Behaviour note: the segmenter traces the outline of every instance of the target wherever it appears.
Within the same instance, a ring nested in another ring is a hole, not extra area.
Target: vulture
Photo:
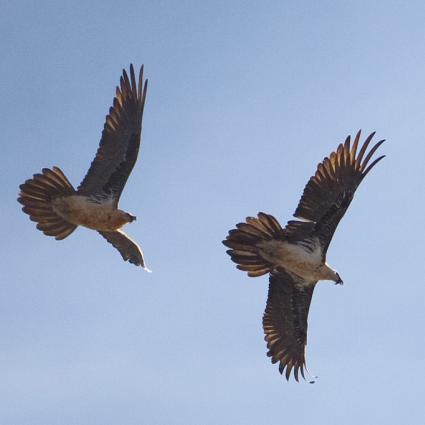
[[[22,209],[45,235],[52,236],[57,240],[65,239],[80,225],[97,231],[101,235],[119,251],[123,259],[148,271],[141,248],[121,230],[124,225],[134,221],[136,217],[118,208],[119,200],[125,185],[137,159],[140,144],[143,114],[147,90],[147,80],[144,81],[142,65],[137,79],[132,65],[130,65],[130,73],[123,71],[113,102],[106,119],[96,155],[85,177],[76,190],[59,167],[45,168],[21,185],[18,201],[23,205]]]
[[[230,249],[227,252],[240,270],[247,272],[249,277],[257,277],[269,273],[269,287],[267,301],[262,323],[268,350],[267,354],[273,363],[279,363],[279,372],[289,380],[292,370],[294,378],[298,382],[300,372],[304,379],[308,316],[312,295],[318,281],[329,280],[339,284],[343,283],[340,274],[326,263],[326,254],[335,230],[350,204],[357,188],[367,174],[384,156],[380,156],[369,163],[374,154],[384,140],[379,141],[365,154],[375,133],[370,134],[358,151],[361,131],[358,131],[351,145],[350,136],[333,152],[318,165],[315,173],[306,184],[302,196],[294,213],[295,220],[290,220],[284,228],[279,223],[272,215],[261,212],[255,217],[247,217],[245,222],[237,224],[235,229],[230,230],[223,244]]]

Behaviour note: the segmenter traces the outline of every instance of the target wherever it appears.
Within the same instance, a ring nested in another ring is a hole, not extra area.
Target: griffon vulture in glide
[[[18,200],[23,206],[22,210],[29,215],[31,220],[37,222],[37,228],[47,235],[59,240],[66,238],[80,225],[97,231],[120,252],[124,260],[128,261],[147,270],[141,248],[121,230],[122,226],[135,220],[136,217],[118,208],[120,196],[137,159],[140,143],[143,114],[147,89],[147,80],[143,80],[143,66],[141,67],[137,82],[133,66],[130,64],[130,78],[124,69],[111,109],[106,119],[97,153],[84,179],[76,191],[59,167],[44,168],[40,174],[36,174],[20,186],[21,191]]]
[[[358,186],[368,173],[384,156],[380,156],[368,165],[374,153],[385,140],[378,141],[365,157],[365,153],[374,133],[368,137],[357,154],[360,135],[359,130],[351,146],[350,135],[336,150],[318,164],[315,175],[309,179],[294,215],[298,220],[290,220],[284,229],[273,216],[261,212],[255,217],[247,217],[246,222],[237,224],[235,229],[231,230],[223,244],[229,248],[227,252],[240,270],[246,271],[251,278],[269,273],[269,288],[267,304],[263,318],[263,327],[268,349],[268,355],[273,363],[279,362],[279,370],[289,380],[292,369],[296,382],[300,373],[304,379],[305,357],[305,347],[307,339],[307,319],[311,300],[314,289],[319,280],[330,280],[338,284],[344,283],[339,274],[326,263],[326,253],[337,226],[351,202]]]

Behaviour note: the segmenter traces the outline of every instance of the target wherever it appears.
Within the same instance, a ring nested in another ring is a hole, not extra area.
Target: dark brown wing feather
[[[143,268],[147,271],[150,271],[145,265],[143,254],[141,248],[130,238],[121,230],[108,232],[104,231],[99,231],[100,234],[119,251],[123,259],[137,266],[141,266]]]
[[[292,370],[296,381],[299,380],[299,371],[304,379],[305,355],[305,347],[307,340],[307,319],[312,296],[316,282],[312,282],[309,286],[299,286],[292,276],[283,271],[276,271],[270,274],[268,299],[266,309],[263,318],[263,326],[267,343],[268,351],[267,355],[271,357],[272,363],[279,362],[279,370],[282,375],[285,371],[286,378],[288,381]]]
[[[84,179],[78,188],[79,193],[87,195],[97,194],[102,195],[112,195],[117,205],[123,189],[137,159],[140,143],[142,122],[147,86],[147,80],[143,82],[143,66],[141,67],[137,84],[132,64],[130,67],[130,79],[124,69],[120,82],[120,86],[116,88],[116,94],[106,119],[99,147],[95,157]]]
[[[335,152],[321,162],[318,166],[315,175],[311,177],[305,188],[298,206],[294,214],[295,217],[309,220],[316,223],[312,234],[319,237],[325,255],[338,223],[344,215],[353,198],[355,191],[363,179],[368,173],[384,156],[380,156],[368,166],[369,161],[375,152],[384,141],[382,140],[375,144],[365,157],[365,153],[375,133],[370,134],[365,141],[358,154],[356,154],[361,132],[359,130],[351,147],[350,135],[346,139],[344,144],[340,144]]]

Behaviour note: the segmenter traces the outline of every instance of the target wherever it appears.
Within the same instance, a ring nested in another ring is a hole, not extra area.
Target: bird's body
[[[293,275],[301,277],[304,285],[313,285],[319,280],[337,280],[336,272],[323,261],[323,254],[318,239],[314,238],[311,242],[311,249],[306,248],[304,245],[293,243],[283,240],[276,240],[262,241],[257,245],[260,256],[276,267],[274,268],[282,268]]]
[[[129,219],[130,215],[124,211],[116,208],[112,197],[101,199],[94,197],[76,194],[76,195],[67,196],[55,198],[52,202],[52,210],[69,223],[86,227],[93,230],[110,231],[114,231],[119,229],[133,220]]]
[[[326,264],[326,256],[329,245],[337,226],[351,202],[358,186],[366,175],[384,156],[377,158],[368,166],[369,161],[383,141],[376,143],[366,156],[365,154],[374,133],[369,136],[357,154],[360,132],[356,135],[352,147],[350,136],[328,157],[318,164],[316,174],[309,179],[294,215],[297,220],[290,220],[284,229],[273,216],[261,212],[255,217],[247,217],[246,222],[237,224],[235,229],[230,230],[223,244],[229,248],[227,252],[240,270],[246,271],[251,278],[269,273],[269,291],[266,309],[263,318],[263,326],[269,352],[266,354],[271,357],[273,363],[279,362],[279,370],[288,380],[292,370],[298,382],[299,371],[304,378],[305,356],[305,347],[307,340],[307,320],[312,295],[317,282],[321,280],[330,280],[338,284],[343,283],[339,273]]]
[[[146,269],[142,252],[139,246],[120,229],[126,224],[134,221],[135,217],[117,207],[124,187],[137,159],[140,143],[143,113],[146,98],[147,82],[143,80],[143,65],[137,82],[132,64],[130,67],[130,78],[124,69],[111,109],[107,115],[98,151],[84,179],[76,190],[59,167],[42,168],[42,173],[36,174],[20,186],[21,191],[18,200],[23,206],[23,211],[29,215],[31,220],[37,222],[37,228],[47,235],[53,236],[58,240],[66,238],[80,225],[97,231],[121,253],[123,259]]]

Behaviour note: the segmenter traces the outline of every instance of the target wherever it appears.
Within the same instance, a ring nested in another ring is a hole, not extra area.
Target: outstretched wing
[[[282,375],[286,367],[285,376],[288,381],[293,368],[295,380],[298,381],[299,371],[304,379],[305,355],[305,347],[307,340],[307,319],[312,296],[316,282],[312,282],[307,285],[302,285],[303,282],[295,280],[292,276],[283,271],[279,270],[270,274],[268,298],[265,312],[263,318],[263,327],[267,343],[268,351],[267,355],[271,357],[272,363],[279,362],[279,370]]]
[[[116,206],[123,189],[137,159],[140,143],[142,122],[147,86],[147,80],[143,82],[143,66],[141,67],[137,84],[134,71],[133,65],[130,65],[130,79],[124,69],[120,82],[120,86],[116,88],[116,94],[106,119],[99,147],[95,157],[84,179],[78,188],[79,193],[89,195],[112,196]]]
[[[100,234],[119,251],[121,255],[124,260],[141,267],[150,273],[150,271],[145,265],[143,254],[141,248],[130,238],[121,230],[106,232],[108,231],[99,231]]]
[[[358,131],[351,148],[349,135],[344,144],[340,144],[335,152],[318,164],[315,175],[311,177],[306,186],[298,206],[294,214],[295,217],[311,221],[315,223],[312,235],[318,237],[322,247],[323,255],[325,255],[338,223],[344,215],[353,198],[356,189],[367,174],[385,155],[378,157],[368,166],[370,160],[375,152],[384,141],[382,140],[375,144],[364,158],[366,151],[375,133],[370,134],[365,141],[358,154],[356,155],[361,132]],[[298,222],[301,227],[303,222]]]

